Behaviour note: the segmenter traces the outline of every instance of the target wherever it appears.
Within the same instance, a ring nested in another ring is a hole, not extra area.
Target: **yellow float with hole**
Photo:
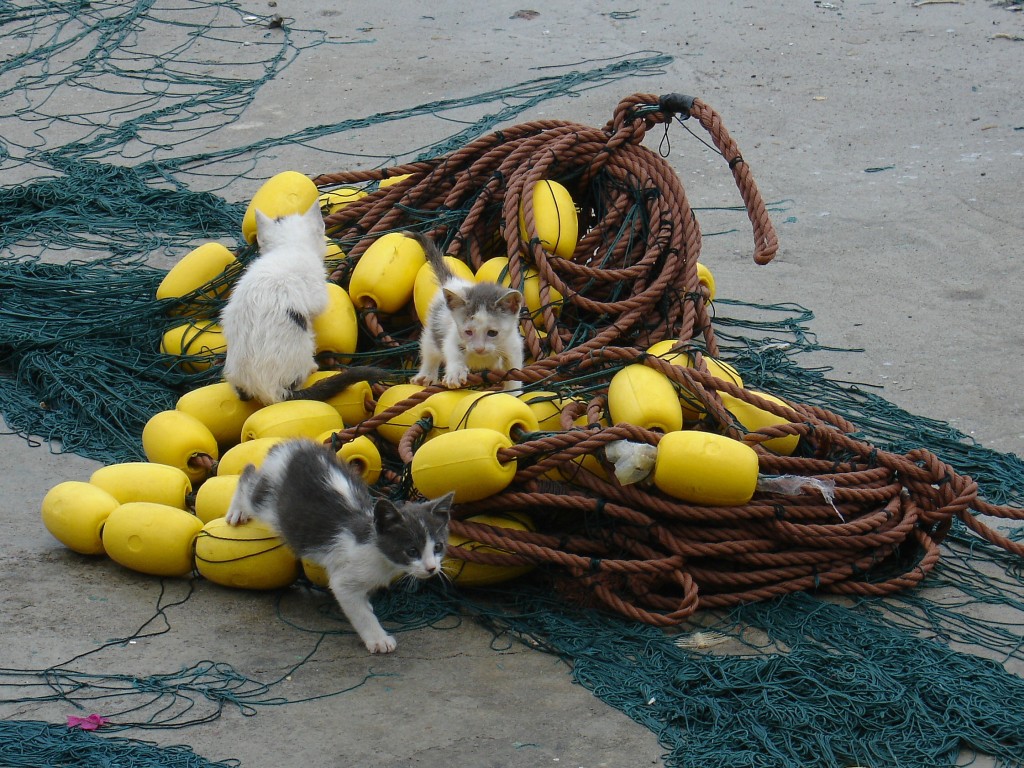
[[[295,554],[270,527],[258,520],[252,520],[237,526],[229,525],[224,518],[217,518],[203,525],[195,540],[195,566],[201,575],[212,582],[229,587],[256,590],[269,590],[287,587],[295,581],[299,573],[299,562]]]
[[[175,405],[175,409],[191,416],[200,421],[212,434],[220,449],[226,449],[239,443],[243,425],[248,417],[263,407],[262,403],[254,399],[244,401],[240,399],[234,387],[226,382],[219,382],[194,389],[180,396]]]
[[[142,442],[144,453],[150,462],[172,466],[184,471],[193,485],[198,486],[212,471],[212,467],[190,461],[206,458],[211,464],[219,458],[218,442],[209,428],[194,416],[179,410],[167,410],[156,413],[147,422],[142,431]]]
[[[565,403],[559,393],[547,391],[534,391],[521,393],[517,398],[529,406],[537,420],[539,431],[561,431],[561,413]]]
[[[724,406],[748,432],[759,430],[763,427],[792,423],[790,420],[723,392],[720,396]],[[765,441],[760,444],[767,449],[783,455],[792,455],[799,443],[799,435],[794,434],[783,437],[773,438]],[[771,402],[789,408],[788,404],[779,398],[769,394],[752,390],[748,390],[753,394]]]
[[[318,202],[320,194],[319,190],[310,178],[303,174],[295,171],[284,171],[273,176],[260,187],[251,199],[243,217],[242,226],[242,233],[246,242],[255,243],[257,238],[256,209],[272,218],[307,212],[311,206]]]
[[[348,293],[344,288],[332,282],[327,282],[328,302],[327,308],[313,319],[312,328],[315,339],[315,351],[316,355],[332,354],[340,357],[341,362],[348,362],[351,354],[356,350],[358,339],[358,326],[356,310]]]
[[[372,413],[367,403],[372,401],[373,395],[371,386],[366,380],[354,383],[337,394],[323,401],[332,407],[338,412],[346,426],[352,426],[369,417]],[[320,381],[337,375],[341,371],[330,371],[326,370],[314,372],[303,384],[303,388],[307,388]]]
[[[187,497],[192,491],[192,484],[187,474],[179,468],[163,464],[147,462],[128,462],[104,466],[94,471],[89,478],[89,482],[114,496],[120,504],[132,502],[151,502],[170,506],[183,510],[187,508]]]
[[[369,301],[384,313],[397,313],[412,300],[416,275],[426,261],[425,254],[419,242],[401,233],[388,233],[375,240],[363,253],[352,272],[349,284],[349,295],[357,307]]]
[[[668,433],[659,441],[653,477],[654,483],[661,491],[681,500],[696,504],[720,506],[739,506],[749,502],[756,488],[759,470],[757,453],[746,444],[718,434],[686,430]]]
[[[449,416],[449,422],[453,430],[483,428],[496,431],[514,439],[517,432],[539,432],[539,423],[533,410],[517,396],[504,392],[478,391],[470,391],[468,395],[456,403]]]
[[[608,389],[608,408],[612,424],[628,423],[647,429],[670,432],[682,429],[683,416],[676,387],[665,375],[643,364],[631,364],[618,371],[611,379]]]
[[[211,477],[204,481],[196,493],[194,503],[194,510],[196,515],[204,524],[216,519],[226,516],[239,481],[241,475],[235,474],[225,474]]]
[[[193,315],[201,311],[216,314],[215,300],[222,298],[228,291],[230,282],[222,278],[230,271],[241,267],[235,255],[222,243],[210,242],[195,248],[184,256],[168,271],[157,288],[155,296],[159,300],[181,299],[191,295],[187,303],[172,306],[169,313]],[[209,284],[218,281],[216,288]]]
[[[46,529],[66,547],[81,554],[90,555],[103,554],[102,529],[108,516],[121,504],[114,496],[101,488],[88,482],[74,481],[65,481],[51,488],[44,497],[41,506],[41,518]]]
[[[568,190],[558,182],[550,180],[540,180],[533,185],[532,195],[534,223],[536,228],[536,237],[546,252],[565,258],[571,258],[577,245],[579,223],[575,204]],[[519,214],[520,237],[524,243],[528,243],[534,235],[527,228],[524,206],[520,205]]]
[[[414,280],[413,295],[414,308],[421,325],[426,325],[430,305],[439,288],[439,283],[433,268],[429,263],[425,263],[417,272]],[[452,256],[445,255],[443,258],[453,275],[470,283],[476,282],[476,278],[471,268],[464,262]]]
[[[221,327],[216,320],[195,320],[172,327],[163,334],[159,350],[164,354],[188,358],[180,364],[183,371],[191,373],[205,371],[217,362],[226,353],[227,343]]]
[[[456,550],[461,550],[485,553],[503,553],[507,551],[453,533],[449,535],[448,553],[443,562],[443,570],[456,585],[467,588],[493,585],[517,578],[533,570],[537,566],[533,564],[519,565],[491,565],[462,560],[452,553]],[[516,512],[508,512],[485,515],[477,515],[467,518],[464,522],[522,531],[532,531],[536,529],[527,514]]]
[[[170,577],[186,575],[194,569],[193,544],[204,524],[197,516],[170,506],[148,502],[131,502],[121,505],[110,513],[102,529],[103,548],[111,559],[129,569],[152,575]]]
[[[367,484],[371,485],[379,479],[383,466],[382,457],[377,446],[369,436],[361,435],[337,447],[336,452],[339,459],[354,468]],[[329,446],[329,441],[334,433],[333,431],[328,431],[317,437],[317,441]]]
[[[248,464],[252,464],[257,467],[261,465],[270,449],[275,445],[288,439],[284,437],[264,437],[243,442],[224,453],[217,465],[217,476],[232,475],[240,475]]]
[[[338,411],[328,403],[310,400],[295,400],[276,403],[263,407],[246,419],[241,432],[241,442],[245,442],[259,438],[276,437],[288,438],[303,437],[314,439],[325,431],[342,429],[344,425],[342,418]]]
[[[451,491],[455,492],[454,503],[461,503],[480,500],[502,491],[510,484],[518,468],[515,461],[501,463],[498,458],[498,451],[513,444],[504,433],[483,428],[458,429],[442,434],[420,446],[414,454],[411,469],[413,482],[419,492],[428,498],[438,498]]]

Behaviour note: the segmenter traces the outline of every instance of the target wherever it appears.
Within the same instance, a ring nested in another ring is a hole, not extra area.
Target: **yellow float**
[[[542,301],[540,290],[540,279],[538,271],[532,267],[527,267],[524,272],[521,286],[515,286],[523,292],[523,299],[529,314],[535,325],[542,325],[540,313],[544,305]],[[508,270],[509,259],[504,256],[497,256],[485,261],[476,272],[476,282],[491,282],[511,288],[511,279]],[[549,295],[547,304],[557,316],[564,302],[564,296],[557,290],[549,285]]]
[[[237,526],[229,525],[224,518],[208,521],[199,532],[195,540],[195,566],[201,575],[212,582],[228,587],[257,590],[281,589],[293,583],[299,575],[299,563],[295,554],[272,529],[260,521],[252,520]]]
[[[195,417],[180,410],[165,410],[151,416],[142,430],[142,443],[144,452],[150,462],[172,466],[184,471],[193,485],[198,486],[211,472],[212,464],[219,456],[218,442],[208,427]]]
[[[759,468],[757,454],[751,447],[743,443],[718,434],[695,431],[677,431],[665,435],[659,443],[653,477],[655,485],[662,491],[676,498],[696,504],[722,506],[737,506],[745,504],[751,499],[756,488]]]
[[[265,437],[251,440],[241,443],[228,450],[221,458],[217,466],[217,476],[232,475],[240,475],[248,464],[252,464],[257,467],[261,465],[270,449],[275,445],[288,439],[283,437]]]
[[[255,243],[257,239],[256,209],[272,218],[295,214],[303,214],[319,200],[319,190],[310,178],[303,174],[295,171],[284,171],[273,176],[260,187],[252,198],[243,216],[242,233],[246,242]]]
[[[358,472],[367,485],[371,485],[379,479],[383,466],[382,457],[377,446],[369,436],[361,435],[340,446],[336,451],[338,458]],[[329,445],[329,441],[333,435],[333,431],[328,431],[318,436],[317,441]]]
[[[676,347],[680,346],[680,342],[673,340],[664,340],[653,345],[647,349],[647,353],[679,367],[695,368],[695,354],[685,350],[675,351]],[[727,363],[702,353],[702,359],[708,373],[718,379],[732,383],[739,387],[743,387],[743,380],[734,367]],[[685,419],[699,419],[705,414],[704,404],[691,392],[680,384],[679,399],[683,414]]]
[[[723,392],[719,394],[725,407],[748,432],[756,431],[764,427],[792,423],[787,419]],[[792,455],[799,442],[799,435],[795,434],[763,441],[761,445],[767,449],[783,455]],[[789,408],[788,404],[779,398],[766,393],[748,390],[753,394],[771,402]]]
[[[116,498],[101,488],[88,482],[74,481],[65,481],[51,488],[44,497],[41,507],[42,521],[47,530],[66,547],[78,553],[89,555],[103,554],[102,529],[110,513],[121,504]]]
[[[486,553],[504,553],[508,551],[496,548],[468,538],[454,534],[449,534],[449,555],[443,560],[443,571],[459,587],[472,587],[487,586],[507,581],[522,576],[535,568],[534,564],[510,566],[483,564],[460,559],[450,554],[453,550],[462,550]],[[509,512],[500,514],[478,515],[466,518],[465,522],[486,525],[520,531],[534,531],[533,523],[526,514]]]
[[[425,254],[419,242],[401,233],[389,233],[378,238],[365,250],[353,270],[349,284],[349,295],[357,307],[369,301],[384,313],[397,313],[412,300],[416,274],[426,261]]]
[[[505,392],[471,391],[456,403],[449,416],[449,423],[452,429],[457,430],[484,428],[501,433],[514,440],[518,432],[539,432],[539,423],[536,415],[530,406],[514,395]]]
[[[517,470],[516,461],[501,463],[497,456],[499,449],[511,447],[511,440],[503,433],[483,428],[455,430],[438,436],[419,447],[414,454],[411,468],[413,482],[419,492],[428,498],[438,498],[451,491],[455,492],[454,503],[460,503],[480,500],[504,490],[512,480]]]
[[[406,431],[424,415],[423,404],[421,403],[405,410],[377,427],[377,432],[388,441],[397,445]],[[378,399],[374,412],[374,416],[378,416],[397,404],[423,390],[422,386],[411,384],[399,384],[390,387],[384,391]]]
[[[557,182],[550,180],[540,180],[533,185],[533,214],[537,237],[545,251],[564,258],[571,258],[576,248],[579,224],[575,204],[568,190]],[[528,243],[533,235],[527,229],[524,209],[521,204],[519,214],[520,236],[523,242]]]
[[[323,401],[332,407],[338,412],[346,426],[352,426],[371,416],[371,412],[367,404],[372,401],[373,394],[371,386],[367,381],[356,382],[335,395]],[[304,383],[302,387],[307,388],[322,380],[337,375],[341,371],[332,371],[327,370],[314,372]]]
[[[189,358],[180,365],[185,372],[194,373],[207,370],[226,353],[227,344],[221,327],[217,321],[210,319],[184,323],[171,328],[162,335],[160,350],[163,354]]]
[[[244,401],[239,398],[234,387],[226,382],[218,382],[194,389],[182,395],[175,404],[175,409],[193,417],[206,426],[213,436],[221,450],[239,444],[243,425],[248,417],[263,407],[259,401],[254,399]]]
[[[321,207],[322,213],[326,216],[337,212],[349,204],[366,196],[367,193],[361,189],[353,187],[340,187],[335,189],[321,193],[319,197],[319,202]]]
[[[663,374],[643,364],[631,364],[618,371],[611,379],[608,389],[608,407],[613,424],[626,423],[652,430],[671,432],[682,428],[683,416],[677,391],[672,381]]]
[[[187,474],[179,468],[163,464],[144,462],[128,462],[104,466],[94,471],[90,477],[89,482],[114,496],[120,504],[132,502],[151,502],[170,506],[183,510],[187,508],[187,497],[192,491],[192,484]]]
[[[241,437],[242,443],[260,438],[275,437],[289,438],[294,437],[305,437],[313,439],[327,430],[341,430],[344,426],[342,418],[338,411],[328,403],[310,400],[294,400],[276,403],[263,407],[248,417],[242,427]]]
[[[204,524],[216,519],[226,516],[239,481],[240,475],[236,474],[224,474],[208,478],[196,492],[194,503],[194,510],[196,515]]]
[[[178,261],[167,273],[157,288],[155,296],[159,300],[181,299],[205,288],[203,292],[195,296],[196,303],[190,302],[186,305],[173,307],[170,313],[195,315],[199,308],[198,302],[204,302],[208,311],[214,314],[216,305],[214,301],[224,296],[228,292],[229,283],[225,280],[221,280],[216,288],[208,285],[235,268],[240,269],[240,264],[234,254],[223,244],[216,242],[210,242],[193,249]]]
[[[105,551],[114,561],[125,567],[147,574],[170,577],[187,575],[193,568],[193,544],[204,523],[192,514],[170,506],[148,502],[131,502],[121,505],[110,513],[103,527],[102,538]]]
[[[339,356],[341,362],[348,362],[351,354],[356,350],[358,339],[358,326],[356,310],[348,293],[344,288],[332,282],[327,282],[328,302],[327,309],[313,319],[312,328],[315,339],[315,351],[317,355],[328,354]]]

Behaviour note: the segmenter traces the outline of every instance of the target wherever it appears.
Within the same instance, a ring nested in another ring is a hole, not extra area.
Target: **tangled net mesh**
[[[754,262],[767,265],[778,249],[776,234],[748,166],[715,110],[696,97],[637,93],[622,100],[603,129],[559,121],[529,122],[486,135],[443,157],[385,169],[324,174],[313,179],[322,192],[346,185],[391,181],[325,217],[328,235],[348,254],[337,263],[330,279],[346,288],[355,263],[383,233],[423,230],[475,270],[492,255],[507,255],[510,284],[523,287],[528,268],[538,274],[540,306],[523,328],[528,361],[521,370],[472,373],[469,385],[496,389],[505,378],[562,397],[561,430],[517,435],[514,445],[498,450],[499,462],[516,462],[516,474],[507,489],[481,500],[457,505],[451,531],[488,547],[451,549],[452,557],[497,567],[544,564],[562,595],[656,626],[676,625],[701,608],[721,608],[804,590],[878,596],[915,586],[931,571],[955,516],[986,540],[1021,555],[1024,548],[978,520],[973,512],[1019,520],[1022,510],[985,503],[975,483],[923,448],[895,455],[854,437],[855,425],[821,407],[771,400],[709,373],[704,357],[719,354],[709,314],[709,288],[697,278],[702,233],[677,174],[659,154],[641,144],[652,127],[697,119],[731,171],[753,227]],[[602,449],[618,440],[657,446],[664,436],[660,431],[606,420],[609,379],[630,363],[649,366],[667,377],[703,414],[686,428],[724,434],[754,448],[760,475],[797,477],[796,495],[760,491],[739,506],[709,506],[682,502],[645,483],[619,484]],[[520,230],[535,234],[533,184],[552,179],[568,188],[578,209],[581,235],[571,258],[555,257]],[[356,356],[405,372],[415,363],[419,325],[406,314],[388,315],[365,299],[357,309],[368,340]],[[397,495],[411,492],[409,465],[431,425],[428,417],[411,425],[397,445],[381,444],[392,460],[381,482]],[[370,432],[443,390],[433,385],[334,435],[336,445]],[[723,393],[783,418],[785,423],[748,432],[723,405]],[[528,513],[536,525],[529,531],[467,521],[482,513]],[[644,352],[650,345],[668,339],[692,354],[693,367],[681,367]],[[775,453],[764,442],[795,435],[800,441],[793,456]],[[820,488],[835,488],[829,499]]]

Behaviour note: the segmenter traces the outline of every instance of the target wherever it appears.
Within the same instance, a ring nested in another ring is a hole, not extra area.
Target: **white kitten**
[[[519,291],[491,282],[472,283],[455,276],[432,241],[420,234],[412,234],[421,244],[438,280],[440,288],[430,304],[427,321],[420,338],[421,367],[411,382],[422,385],[433,385],[439,381],[451,389],[465,386],[470,371],[498,369],[508,371],[523,367],[523,341],[519,327],[519,317],[524,299]],[[521,389],[522,383],[515,380],[505,380],[505,390]],[[443,363],[445,371],[444,377],[440,379],[440,368]]]
[[[327,399],[357,381],[378,379],[384,373],[378,369],[354,367],[336,376],[325,378],[310,388],[301,389],[303,382],[318,369],[315,359],[315,339],[312,327],[313,319],[328,307],[325,260],[326,251],[324,223],[318,200],[304,213],[272,218],[256,210],[257,236],[260,252],[237,281],[221,314],[221,322],[227,346],[223,375],[235,388],[242,399],[255,398],[265,404],[294,399]]]
[[[396,648],[395,638],[386,632],[375,615],[368,596],[375,590],[389,585],[395,578],[405,575],[424,580],[440,573],[447,542],[447,527],[453,493],[432,501],[395,503],[381,497],[374,502],[364,481],[349,466],[339,462],[334,452],[320,443],[303,438],[279,443],[271,449],[259,470],[249,464],[242,474],[226,517],[229,524],[240,525],[255,516],[274,528],[295,553],[322,565],[329,574],[329,587],[349,621],[371,653],[389,653]]]

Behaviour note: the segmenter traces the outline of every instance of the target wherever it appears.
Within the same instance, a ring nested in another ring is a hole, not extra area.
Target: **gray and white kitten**
[[[416,384],[431,385],[440,382],[446,387],[457,388],[465,386],[470,371],[499,369],[507,371],[521,368],[523,364],[523,341],[519,327],[519,318],[524,296],[518,291],[492,282],[473,283],[457,277],[451,271],[434,243],[423,234],[410,234],[422,245],[440,286],[429,307],[427,321],[420,338],[420,368],[411,381]],[[503,389],[514,390],[522,388],[521,382],[507,379]],[[443,363],[445,375],[440,378],[440,368]]]
[[[316,441],[300,438],[279,443],[270,450],[259,469],[250,464],[244,469],[226,516],[228,524],[239,525],[254,517],[271,526],[297,555],[323,565],[329,576],[329,587],[348,620],[371,653],[389,653],[396,648],[396,639],[385,631],[373,611],[369,594],[403,576],[425,579],[441,573],[453,493],[432,501],[395,503],[382,497],[374,502],[364,481],[348,465],[341,463],[331,449]]]
[[[227,346],[223,375],[244,401],[255,397],[265,405],[293,399],[326,400],[358,381],[379,379],[385,372],[371,367],[354,367],[304,388],[302,384],[316,369],[313,319],[328,307],[325,260],[326,247],[324,219],[317,201],[304,213],[272,218],[256,210],[257,236],[260,252],[237,281],[221,314],[221,322]]]

